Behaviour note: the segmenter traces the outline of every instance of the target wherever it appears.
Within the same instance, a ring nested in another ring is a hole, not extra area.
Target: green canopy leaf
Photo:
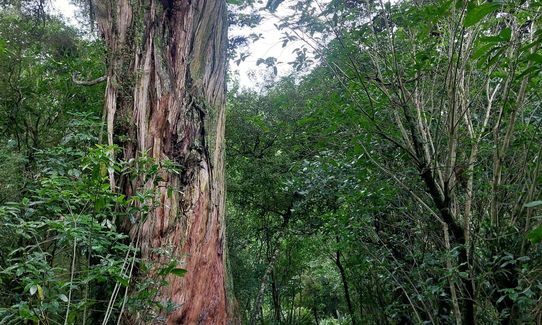
[[[471,8],[469,8],[466,15],[463,23],[465,27],[469,27],[474,25],[480,21],[485,17],[491,13],[497,10],[500,6],[499,4],[495,3],[485,3],[481,5]]]
[[[542,225],[539,225],[539,226],[530,232],[527,237],[533,244],[537,243],[541,241],[542,241]]]

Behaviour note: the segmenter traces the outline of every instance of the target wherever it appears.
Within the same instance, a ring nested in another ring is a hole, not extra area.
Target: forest
[[[70,0],[77,8],[78,24],[70,24],[53,10],[56,0],[0,0],[0,324],[66,325],[121,324],[314,324],[318,325],[407,324],[542,324],[542,0]],[[281,39],[276,46],[290,52],[288,61],[257,50],[257,41],[273,35]],[[236,68],[254,65],[248,85]],[[272,32],[262,27],[267,18],[274,22]]]

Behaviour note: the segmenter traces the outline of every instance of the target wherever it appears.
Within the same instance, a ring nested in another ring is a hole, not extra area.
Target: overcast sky
[[[239,79],[241,86],[255,89],[259,88],[257,84],[263,80],[263,75],[270,70],[263,65],[256,66],[259,58],[275,57],[279,63],[277,64],[278,76],[285,76],[291,71],[291,67],[287,64],[294,59],[293,49],[300,46],[300,44],[290,43],[283,49],[281,39],[282,33],[274,26],[280,22],[280,18],[287,14],[288,1],[285,1],[272,16],[269,12],[260,11],[263,19],[260,25],[253,29],[245,29],[241,30],[238,28],[230,30],[230,35],[234,35],[254,33],[261,34],[263,37],[249,46],[248,50],[251,54],[238,67],[233,61],[231,64],[231,69],[235,76]],[[53,0],[52,5],[51,12],[55,14],[63,16],[68,23],[74,25],[78,24],[75,15],[77,7],[68,0]],[[263,7],[262,3],[259,7]]]

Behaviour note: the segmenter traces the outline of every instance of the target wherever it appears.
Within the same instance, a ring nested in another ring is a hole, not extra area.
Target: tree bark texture
[[[168,275],[168,285],[160,289],[157,299],[163,303],[172,302],[178,307],[170,314],[165,316],[168,324],[226,324],[226,311],[224,252],[225,240],[223,156],[225,85],[225,63],[227,39],[226,5],[224,0],[151,0],[142,2],[126,0],[98,0],[96,7],[98,27],[108,48],[108,65],[105,101],[108,143],[120,146],[125,160],[140,157],[143,152],[157,162],[171,161],[180,167],[178,173],[165,168],[158,171],[159,179],[157,185],[142,178],[115,180],[115,175],[110,170],[111,186],[130,197],[140,188],[155,190],[157,207],[143,217],[140,226],[131,225],[131,237],[140,236],[140,246],[142,258],[157,265],[169,263],[170,258],[159,253],[158,248],[168,248],[179,264],[189,272],[183,277]]]

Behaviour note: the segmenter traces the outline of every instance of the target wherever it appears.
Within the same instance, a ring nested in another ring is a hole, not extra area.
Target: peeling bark
[[[226,311],[224,252],[225,241],[223,153],[225,84],[225,53],[227,41],[226,4],[221,0],[195,0],[134,2],[127,0],[99,1],[96,5],[97,25],[109,49],[105,108],[107,116],[108,143],[122,146],[124,159],[138,158],[143,152],[159,162],[170,160],[182,167],[179,173],[160,169],[158,187],[141,179],[114,179],[115,175],[110,170],[111,186],[129,196],[139,188],[154,189],[157,193],[155,200],[159,206],[144,217],[140,228],[140,245],[142,258],[159,266],[169,262],[169,258],[158,253],[157,248],[169,248],[181,267],[189,271],[184,277],[168,276],[168,286],[160,289],[157,299],[164,303],[170,301],[177,306],[173,313],[162,316],[167,318],[167,324],[226,324]],[[133,224],[129,230],[131,237],[136,236],[137,227]]]

